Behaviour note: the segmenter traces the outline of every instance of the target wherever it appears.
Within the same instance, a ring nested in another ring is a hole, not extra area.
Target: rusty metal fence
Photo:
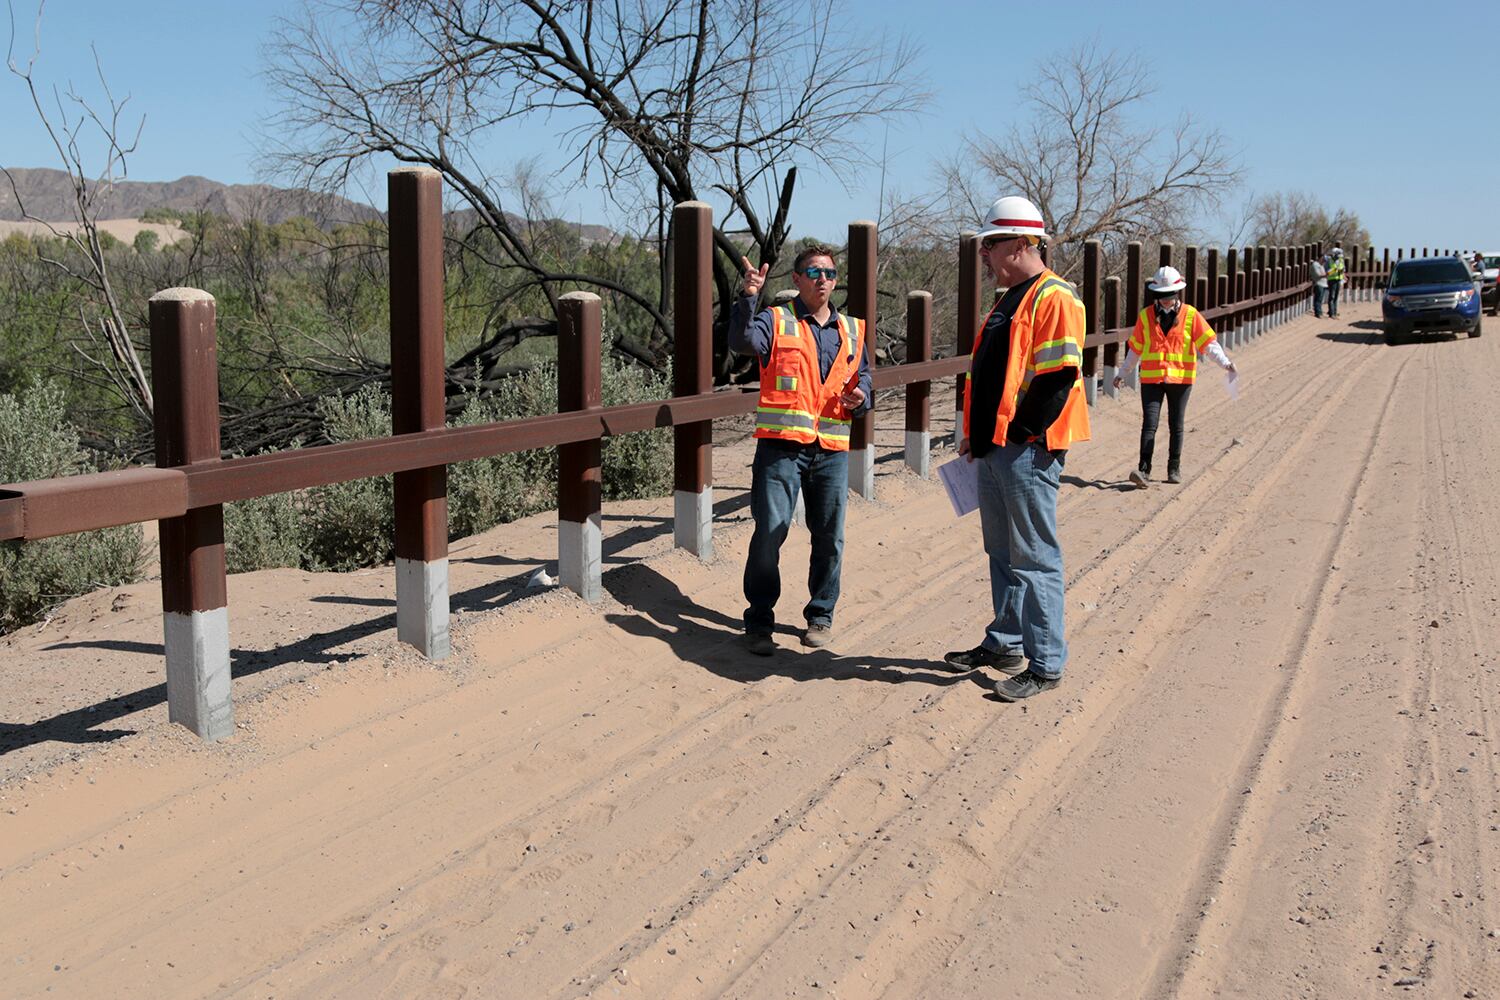
[[[232,733],[223,504],[377,475],[394,475],[397,637],[435,660],[448,654],[446,468],[451,463],[552,446],[559,450],[559,559],[562,583],[592,601],[600,594],[601,445],[603,437],[671,426],[674,433],[674,543],[705,559],[712,556],[712,420],[753,412],[756,389],[712,390],[711,209],[698,201],[674,207],[674,395],[667,400],[601,407],[601,304],[597,296],[579,291],[563,296],[558,346],[559,408],[554,415],[463,427],[444,427],[444,338],[441,182],[436,171],[402,167],[388,176],[393,434],[383,438],[232,459],[220,458],[215,300],[197,289],[170,289],[154,295],[149,304],[157,466],[0,486],[0,538],[29,540],[152,520],[159,522],[169,717],[209,740]],[[1307,308],[1307,265],[1319,246],[1184,249],[1186,296],[1234,347]],[[932,360],[931,295],[917,290],[906,296],[907,363],[874,370],[877,390],[906,385],[906,464],[920,475],[927,475],[932,381],[956,376],[955,410],[960,413],[973,336],[983,318],[978,239],[967,233],[959,239],[956,355]],[[1091,403],[1102,373],[1105,393],[1142,301],[1142,246],[1130,243],[1122,277],[1104,278],[1099,244],[1086,244],[1082,293],[1088,311],[1083,370]],[[846,310],[875,326],[876,224],[857,221],[849,226]],[[851,436],[850,487],[868,498],[875,490],[872,412],[858,420]],[[1390,269],[1390,252],[1377,262],[1373,248],[1353,249],[1346,287],[1371,296]],[[1158,259],[1171,262],[1174,248],[1162,245]],[[873,367],[873,336],[865,342]]]

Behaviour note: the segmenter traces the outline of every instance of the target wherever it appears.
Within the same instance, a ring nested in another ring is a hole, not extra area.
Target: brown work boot
[[[801,637],[802,646],[813,648],[822,648],[830,644],[832,633],[830,624],[815,623],[808,625]]]

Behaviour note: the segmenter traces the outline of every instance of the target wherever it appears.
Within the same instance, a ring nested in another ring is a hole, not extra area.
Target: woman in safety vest
[[[1238,371],[1218,343],[1215,332],[1195,308],[1182,302],[1180,293],[1186,284],[1179,272],[1169,265],[1160,268],[1146,288],[1154,300],[1139,314],[1114,386],[1119,389],[1139,363],[1143,417],[1138,468],[1130,473],[1130,481],[1140,489],[1148,486],[1155,440],[1163,400],[1169,408],[1169,454],[1167,482],[1181,483],[1180,463],[1187,401],[1196,375],[1197,357],[1205,354],[1233,375]]]

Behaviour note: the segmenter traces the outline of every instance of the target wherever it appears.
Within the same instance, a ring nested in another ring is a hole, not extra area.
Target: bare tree
[[[973,225],[997,194],[1021,194],[1039,207],[1053,236],[1052,266],[1066,275],[1080,266],[1082,241],[1101,240],[1108,255],[1123,254],[1123,245],[1132,240],[1178,239],[1187,232],[1195,212],[1216,203],[1239,179],[1240,173],[1226,139],[1216,130],[1199,128],[1185,112],[1170,128],[1156,125],[1137,113],[1143,100],[1153,91],[1141,59],[1101,50],[1091,43],[1040,64],[1035,80],[1022,91],[1029,117],[1003,137],[975,136],[945,170],[953,212],[962,224]]]
[[[630,0],[611,4],[564,0],[310,0],[301,20],[285,23],[273,48],[270,75],[283,100],[273,131],[285,139],[278,164],[304,184],[341,186],[376,154],[436,168],[494,236],[514,277],[513,296],[540,287],[551,305],[570,282],[603,288],[650,315],[656,334],[652,348],[659,354],[671,340],[666,280],[652,295],[591,274],[561,273],[540,260],[507,204],[489,163],[492,138],[511,122],[546,120],[560,125],[559,146],[571,155],[565,171],[575,182],[597,187],[670,257],[670,206],[686,200],[714,200],[729,207],[717,221],[714,277],[722,309],[732,300],[741,255],[748,245],[761,262],[775,262],[787,240],[797,158],[814,159],[838,177],[849,179],[867,158],[846,138],[852,125],[915,110],[921,103],[907,47],[851,35],[835,0]]]
[[[77,344],[74,349],[96,370],[100,370],[145,425],[150,425],[154,406],[151,388],[112,281],[106,249],[98,222],[116,181],[126,178],[128,157],[135,151],[144,122],[144,115],[135,124],[132,135],[123,119],[129,98],[114,99],[95,51],[95,65],[106,108],[97,109],[71,87],[64,93],[52,92],[52,111],[45,106],[33,72],[40,53],[40,29],[45,3],[38,5],[32,53],[23,66],[15,56],[16,34],[13,27],[7,59],[7,69],[25,85],[33,106],[71,181],[73,226],[59,226],[28,213],[12,172],[0,164],[23,219],[38,223],[77,255],[42,256],[47,263],[65,272],[88,291],[89,306],[79,306],[79,321],[90,342],[107,350],[107,355],[96,357]],[[104,146],[103,163],[96,174],[86,166],[84,147],[90,138]]]
[[[1322,241],[1325,245],[1368,245],[1371,237],[1357,215],[1341,207],[1332,214],[1312,195],[1306,192],[1292,191],[1263,195],[1250,202],[1246,210],[1243,230],[1251,234],[1257,243],[1272,246],[1292,246]]]

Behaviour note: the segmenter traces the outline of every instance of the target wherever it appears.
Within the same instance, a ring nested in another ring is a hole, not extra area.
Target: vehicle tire
[[[1403,338],[1401,331],[1395,324],[1386,323],[1383,329],[1384,341],[1389,346],[1395,346],[1401,342]]]
[[[1476,319],[1475,323],[1472,328],[1468,331],[1468,336],[1471,338],[1478,338],[1481,334],[1482,317]]]

